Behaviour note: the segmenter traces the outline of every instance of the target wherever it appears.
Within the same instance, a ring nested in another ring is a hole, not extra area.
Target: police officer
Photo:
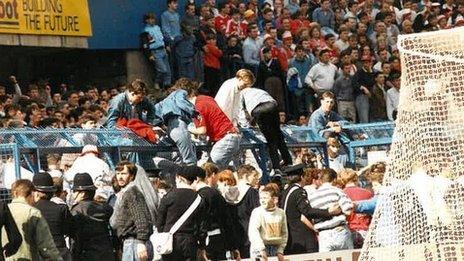
[[[298,254],[317,252],[318,248],[317,236],[315,231],[310,229],[302,220],[302,215],[308,219],[319,218],[329,218],[340,213],[341,211],[340,207],[337,205],[325,210],[312,208],[308,200],[306,192],[303,188],[305,186],[306,179],[304,178],[303,165],[301,164],[287,168],[285,171],[290,181],[288,186],[285,190],[280,200],[280,207],[285,211],[287,219],[288,231],[289,236],[285,250],[285,255]]]
[[[66,245],[65,236],[69,236],[71,231],[71,214],[67,206],[68,205],[60,205],[50,201],[56,191],[56,187],[54,186],[52,178],[49,173],[43,172],[33,176],[34,194],[33,192],[34,197],[35,207],[40,210],[41,213],[47,222],[55,244],[60,253],[64,261],[71,260],[71,255],[69,250]]]
[[[88,173],[79,173],[74,176],[73,197],[75,204],[71,209],[73,217],[73,226],[74,230],[73,237],[74,240],[72,250],[73,260],[115,260],[115,256],[110,235],[110,231],[109,220],[113,211],[111,207],[105,203],[98,203],[93,200],[96,188],[91,177]]]

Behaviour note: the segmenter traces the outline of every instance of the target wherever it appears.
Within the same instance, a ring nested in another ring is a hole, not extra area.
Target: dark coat
[[[327,210],[315,209],[311,207],[307,197],[306,191],[297,184],[291,184],[283,193],[280,203],[280,207],[284,210],[284,203],[290,190],[295,186],[299,186],[296,190],[290,194],[287,204],[286,211],[288,230],[289,235],[285,252],[286,255],[295,254],[299,254],[317,252],[318,250],[318,244],[315,232],[308,228],[301,220],[301,215],[303,215],[309,219],[318,218],[329,218],[331,217]]]
[[[0,249],[3,253],[4,250],[7,257],[16,253],[22,242],[22,237],[15,222],[9,209],[7,204],[0,200],[0,228],[3,227],[5,228],[8,239],[8,243],[4,247],[1,238],[1,233],[0,236]],[[3,255],[0,255],[0,261],[5,260]]]
[[[71,231],[72,221],[72,217],[67,205],[60,205],[55,203],[48,200],[39,200],[35,205],[36,208],[39,209],[42,215],[47,222],[52,236],[54,241],[57,248],[62,248],[66,247],[65,238],[64,240],[65,235],[69,236]]]
[[[109,220],[112,214],[113,210],[108,204],[103,204],[88,200],[84,200],[73,206],[71,210],[73,217],[73,235],[74,243],[72,249],[73,260],[93,260],[97,261],[110,260],[108,261],[115,260],[115,255],[113,251],[113,247],[111,237],[110,238]]]

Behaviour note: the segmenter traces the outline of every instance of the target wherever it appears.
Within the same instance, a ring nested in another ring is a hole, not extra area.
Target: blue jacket
[[[312,14],[313,21],[319,23],[321,27],[328,27],[332,29],[334,29],[335,25],[335,17],[334,12],[330,9],[326,11],[323,11],[321,7],[319,7],[313,11],[313,16]]]
[[[166,37],[168,37],[167,41],[172,42],[175,38],[176,37],[181,35],[180,22],[180,17],[178,13],[176,12],[171,12],[167,10],[161,14],[161,22],[162,30]]]
[[[126,91],[117,95],[110,101],[107,120],[105,124],[108,128],[112,128],[116,127],[117,120],[120,118],[131,119],[139,119],[149,124],[153,124],[155,119],[155,108],[152,103],[145,96],[139,104],[132,106],[129,102]]]
[[[312,66],[316,64],[317,62],[313,54],[310,54],[305,56],[303,60],[299,60],[295,58],[295,57],[290,60],[289,67],[290,68],[295,67],[298,71],[301,83],[305,84],[305,78]]]
[[[184,34],[185,35],[177,36],[174,40],[174,50],[177,58],[185,59],[186,58],[192,58],[195,54],[195,38],[193,35],[189,36]]]
[[[357,202],[356,212],[359,213],[363,213],[373,215],[377,202],[377,200],[378,196],[375,196],[370,199]]]
[[[337,122],[344,121],[344,119],[334,111],[330,111],[327,115],[322,109],[323,108],[320,108],[315,111],[312,114],[309,122],[310,126],[314,132],[322,136],[323,136],[324,132],[331,131],[333,130],[331,128],[326,125],[329,121],[333,122]]]
[[[181,117],[181,119],[188,123],[192,122],[192,118],[195,117],[196,113],[194,105],[187,99],[187,92],[184,90],[177,90],[173,92],[163,100],[154,105],[155,109],[156,117],[163,120],[166,124],[170,117],[177,116]]]
[[[160,47],[164,46],[164,38],[161,30],[159,26],[157,25],[146,25],[144,29],[144,32],[147,32],[152,38],[152,40],[149,45],[149,49],[151,50],[156,49]]]

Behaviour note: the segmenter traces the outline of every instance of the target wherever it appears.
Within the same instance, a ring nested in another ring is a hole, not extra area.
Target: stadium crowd
[[[84,148],[81,154],[48,155],[45,172],[35,174],[30,180],[22,179],[11,184],[13,202],[0,209],[9,243],[2,252],[11,259],[92,260],[149,260],[156,259],[171,260],[263,258],[276,255],[280,261],[286,255],[357,248],[362,246],[385,168],[385,164],[375,164],[359,172],[346,168],[346,156],[337,136],[342,133],[344,122],[369,122],[395,119],[399,96],[401,71],[397,41],[400,34],[446,29],[464,24],[464,3],[448,0],[443,3],[426,1],[339,1],[276,0],[263,2],[230,0],[216,4],[214,0],[207,0],[199,6],[189,2],[182,17],[177,13],[177,0],[167,0],[168,9],[159,18],[148,12],[143,18],[145,28],[140,36],[142,51],[154,68],[156,81],[164,95],[155,101],[149,94],[152,89],[140,80],[106,89],[95,87],[79,88],[64,84],[54,86],[42,81],[29,84],[26,91],[14,76],[10,76],[11,88],[0,87],[0,126],[6,128],[54,128],[75,127],[84,129],[126,127],[155,144],[165,135],[179,149],[177,158],[153,158],[159,172],[156,176],[127,161],[119,162],[114,173],[102,159],[91,135],[76,137]],[[272,183],[259,184],[260,171],[246,162],[237,162],[240,151],[240,127],[252,125],[260,129],[267,141],[271,164]],[[306,148],[289,151],[279,127],[286,124],[310,126],[314,131],[327,139],[330,168],[323,168],[318,156]],[[191,135],[204,136],[213,144],[208,161],[200,168]]]

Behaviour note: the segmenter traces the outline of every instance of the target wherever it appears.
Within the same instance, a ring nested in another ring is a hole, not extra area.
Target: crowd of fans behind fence
[[[224,80],[232,77],[239,68],[251,69],[257,77],[256,86],[266,90],[279,102],[279,110],[285,114],[286,120],[297,123],[300,117],[306,117],[319,106],[317,97],[325,90],[335,92],[339,115],[348,120],[361,122],[393,120],[397,109],[401,69],[397,43],[398,35],[458,27],[464,24],[464,2],[451,0],[441,1],[390,0],[372,1],[323,0],[319,1],[297,0],[268,0],[258,4],[257,0],[244,1],[236,0],[223,1],[207,0],[198,5],[189,4],[179,7],[177,1],[168,0],[165,12],[147,13],[142,19],[145,24],[141,34],[142,51],[154,69],[154,78],[162,90],[168,89],[177,78],[184,77],[195,79],[204,83],[202,93],[214,96]],[[17,79],[10,77],[11,86],[0,86],[0,127],[72,127],[79,126],[82,118],[87,115],[95,117],[98,123],[103,123],[109,100],[123,90],[125,86],[74,86],[65,82],[58,86],[52,86],[44,80],[16,85]],[[177,12],[181,7],[185,10],[183,17]]]

